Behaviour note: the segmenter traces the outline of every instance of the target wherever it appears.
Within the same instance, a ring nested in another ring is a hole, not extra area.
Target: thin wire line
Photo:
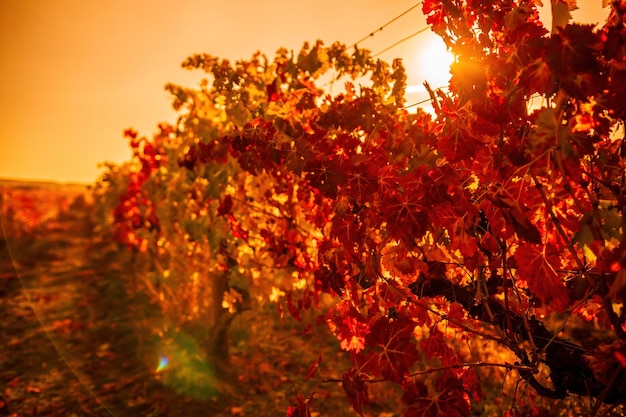
[[[350,49],[356,46],[361,42],[373,36],[377,33],[381,31],[387,26],[394,22],[414,9],[419,6],[424,2],[420,1],[414,5],[384,24],[380,27],[357,41],[347,49]]]
[[[425,26],[427,27],[422,28],[416,32],[398,41],[378,52],[370,56],[374,58],[393,48],[410,39],[422,33],[423,33],[431,27],[429,26]],[[332,85],[335,81],[333,75],[333,79],[321,86],[324,87],[328,85]]]
[[[431,99],[430,98],[408,105],[404,106],[403,109],[407,109],[413,107],[421,105],[419,104],[424,104],[431,101]]]
[[[406,41],[420,34],[425,32],[426,30],[430,29],[430,26],[427,26],[408,36],[402,39],[387,47],[373,55],[372,56],[372,57],[376,57]]]
[[[423,1],[419,1],[411,7],[384,24],[379,28],[368,35],[362,38],[347,48],[345,49],[350,49],[354,47],[363,41],[369,38],[374,36],[377,32],[381,31],[387,26],[394,22],[414,9],[419,6],[423,3]],[[385,52],[414,37],[424,32],[430,28],[430,26],[425,26],[427,27],[422,28],[416,32],[398,41],[375,54],[371,56],[373,58],[378,56]],[[322,87],[329,85],[331,85],[331,90],[335,80],[333,75],[333,79],[325,83]]]
[[[424,104],[431,101],[431,99],[430,98],[417,102],[413,103],[409,105],[404,106],[403,109],[406,109],[417,106],[421,104]],[[536,93],[536,94],[531,95],[527,100],[533,100],[533,99],[538,97],[542,97],[541,94]],[[449,87],[447,86],[442,86],[435,89],[436,90],[449,89]],[[443,94],[450,95],[451,91],[449,91]]]
[[[417,106],[421,104],[424,104],[431,101],[431,98],[429,98],[421,101],[404,106],[403,109],[406,109]],[[446,86],[442,86],[435,89],[436,90],[448,89],[450,87]],[[449,92],[443,94],[449,95],[452,92],[448,91]]]
[[[20,274],[15,266],[15,256],[10,246],[9,246],[3,217],[0,215],[0,229],[2,230],[2,234],[5,238],[5,242],[12,265],[21,287],[24,294],[30,307],[33,312],[36,319],[40,326],[59,356],[74,376],[83,387],[99,404],[110,416],[117,417],[117,415],[112,409],[108,407],[102,399],[96,394],[94,390],[89,387],[84,380],[70,364],[69,361],[58,345],[51,336],[50,330],[46,328],[40,315],[35,307],[30,294],[26,287]],[[0,200],[4,205],[5,196],[6,195],[2,194]]]

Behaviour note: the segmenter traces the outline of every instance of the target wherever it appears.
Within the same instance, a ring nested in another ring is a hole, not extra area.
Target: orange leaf
[[[26,389],[27,392],[30,393],[35,393],[37,394],[41,392],[41,390],[39,388],[31,386],[28,386]]]
[[[518,273],[521,279],[526,281],[532,294],[540,300],[544,305],[549,304],[552,309],[556,311],[563,311],[569,303],[569,297],[568,292],[561,279],[556,271],[560,269],[560,263],[561,257],[556,249],[550,244],[543,246],[534,244],[522,243],[516,252],[514,256],[518,266]]]

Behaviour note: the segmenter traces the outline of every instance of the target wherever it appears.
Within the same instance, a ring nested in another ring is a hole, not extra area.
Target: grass
[[[310,365],[316,362],[321,350],[323,358],[320,368],[324,377],[340,378],[348,363],[325,327],[312,327],[309,333],[304,332],[306,324],[290,319],[281,320],[275,309],[245,312],[235,320],[231,329],[233,377],[217,390],[211,390],[210,366],[200,362],[190,354],[192,344],[183,332],[174,332],[160,336],[154,331],[162,326],[163,317],[142,293],[129,291],[127,287],[133,272],[125,255],[109,242],[92,240],[87,206],[68,207],[24,233],[5,236],[0,247],[0,276],[2,280],[0,314],[4,318],[0,323],[1,348],[0,363],[0,385],[7,387],[0,394],[0,413],[15,416],[39,415],[54,416],[161,416],[198,415],[229,416],[237,415],[284,416],[297,391],[309,396],[318,381],[306,377]],[[319,396],[324,397],[317,408],[324,414],[341,410],[341,415],[354,415],[338,383],[316,388]],[[156,371],[159,359],[167,349],[173,346],[186,355],[187,372]]]

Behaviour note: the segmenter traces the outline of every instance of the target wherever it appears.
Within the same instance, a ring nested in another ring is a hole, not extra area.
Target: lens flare
[[[220,395],[219,390],[219,383],[215,366],[207,358],[196,338],[185,332],[178,329],[169,329],[164,331],[159,346],[155,346],[155,350],[158,354],[159,364],[156,370],[160,383],[172,389],[181,394],[198,399],[207,399],[216,398]]]
[[[161,356],[159,360],[159,364],[156,370],[157,373],[163,371],[169,364],[169,360],[167,357]]]

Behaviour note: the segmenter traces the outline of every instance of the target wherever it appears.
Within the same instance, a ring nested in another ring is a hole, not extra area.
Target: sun
[[[434,89],[441,87],[447,86],[451,76],[450,71],[450,66],[454,60],[453,54],[448,51],[443,41],[438,37],[432,36],[420,50],[418,57],[418,69],[421,75],[430,85]]]

